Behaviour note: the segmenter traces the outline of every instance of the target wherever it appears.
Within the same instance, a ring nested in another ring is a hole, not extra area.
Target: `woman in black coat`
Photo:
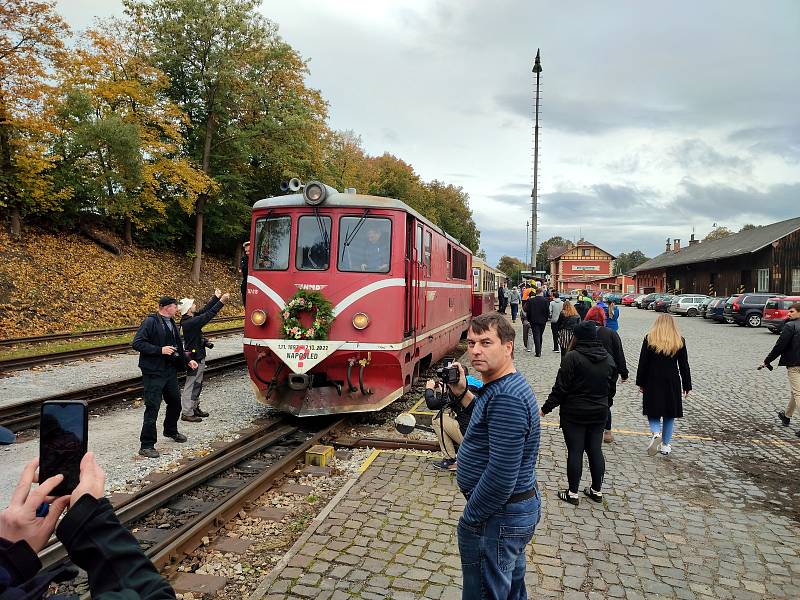
[[[592,482],[591,487],[584,488],[584,494],[597,503],[602,501],[601,489],[605,470],[605,464],[602,448],[604,427],[608,411],[608,399],[612,396],[617,374],[613,360],[598,340],[596,323],[587,320],[574,328],[574,348],[569,351],[561,364],[556,381],[548,398],[540,411],[543,416],[560,406],[560,424],[567,448],[567,465],[568,489],[557,492],[561,500],[577,506],[579,502],[578,489],[581,477],[584,451],[588,458]]]
[[[629,374],[624,353],[622,342],[617,332],[611,329],[606,326],[606,315],[603,309],[598,306],[594,306],[586,313],[585,320],[594,321],[598,326],[598,340],[604,347],[614,360],[617,370],[622,382],[627,381]],[[612,416],[613,396],[609,398],[609,409],[603,438],[605,443],[610,443],[614,441],[612,430]]]
[[[636,377],[636,383],[643,395],[643,414],[647,416],[652,436],[647,453],[652,456],[660,451],[665,456],[671,452],[671,442],[675,419],[683,417],[683,397],[687,397],[692,387],[685,340],[681,335],[672,316],[663,313],[656,320],[643,341]]]

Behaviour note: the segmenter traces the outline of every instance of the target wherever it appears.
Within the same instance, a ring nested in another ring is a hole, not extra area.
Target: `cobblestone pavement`
[[[800,512],[796,474],[800,455],[800,443],[793,430],[779,426],[774,411],[784,407],[789,390],[784,368],[769,373],[754,371],[777,338],[767,332],[711,323],[698,318],[677,318],[689,351],[694,388],[685,404],[686,418],[678,421],[671,457],[648,457],[644,449],[648,433],[634,379],[641,340],[656,315],[635,309],[622,309],[621,329],[632,380],[620,386],[614,407],[615,443],[605,445],[607,466],[604,503],[582,502],[578,508],[559,501],[555,493],[566,485],[566,454],[556,415],[549,415],[543,423],[541,451],[537,472],[543,495],[543,517],[528,551],[528,590],[531,598],[640,598],[721,599],[800,598]],[[278,565],[253,598],[460,598],[460,572],[454,528],[464,504],[451,475],[431,469],[429,458],[411,454],[381,453],[324,518],[295,545],[285,565]],[[530,379],[541,405],[551,386],[560,360],[547,344],[541,359],[523,351],[517,353],[517,368]],[[588,485],[588,467],[584,468],[584,483]]]

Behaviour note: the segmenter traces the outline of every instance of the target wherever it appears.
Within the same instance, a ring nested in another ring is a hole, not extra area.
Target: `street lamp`
[[[524,252],[525,263],[530,267],[530,262],[528,259],[530,249],[529,244],[529,233],[530,221],[526,221],[526,231],[525,254]]]

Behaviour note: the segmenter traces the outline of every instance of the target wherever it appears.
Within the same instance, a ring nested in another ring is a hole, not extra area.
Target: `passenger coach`
[[[507,285],[507,275],[501,271],[491,267],[480,258],[474,257],[473,260],[472,275],[473,281],[472,314],[475,316],[488,312],[496,311],[498,307],[498,290],[500,285]]]
[[[293,179],[290,188],[297,193],[260,200],[253,206],[244,347],[250,374],[260,400],[281,410],[302,416],[379,410],[402,395],[423,370],[456,346],[469,325],[472,295],[472,256],[469,250],[400,200],[340,192],[315,181],[304,185]],[[316,304],[329,304],[331,323],[321,322]],[[318,337],[328,324],[330,328],[323,339],[305,339]]]

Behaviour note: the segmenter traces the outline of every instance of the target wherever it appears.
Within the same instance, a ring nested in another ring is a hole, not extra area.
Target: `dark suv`
[[[770,298],[781,298],[785,295],[770,293],[751,293],[747,294],[741,294],[731,298],[726,302],[724,310],[724,316],[730,319],[739,326],[760,327],[765,306]]]

